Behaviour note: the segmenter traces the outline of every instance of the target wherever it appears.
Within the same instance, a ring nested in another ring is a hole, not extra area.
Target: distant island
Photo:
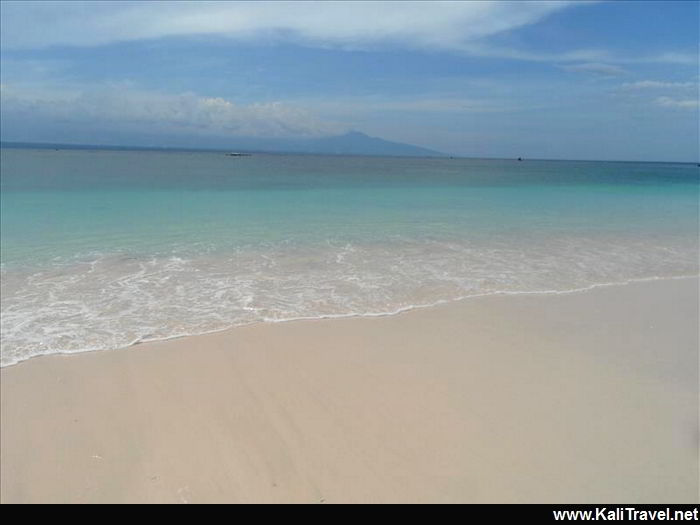
[[[342,135],[310,140],[309,142],[300,146],[310,148],[312,152],[323,153],[373,155],[418,156],[445,156],[445,154],[437,151],[409,144],[389,141],[376,137],[372,137],[357,131],[352,131]]]
[[[279,138],[233,137],[226,139],[219,137],[190,137],[186,140],[176,136],[165,136],[133,135],[128,138],[114,137],[97,137],[98,144],[62,144],[51,141],[39,143],[31,143],[16,141],[2,141],[2,147],[21,147],[55,149],[92,149],[197,150],[222,151],[240,153],[281,153],[339,155],[441,157],[448,156],[441,152],[408,144],[390,141],[370,136],[358,131],[351,131],[340,135],[316,138]]]
[[[238,152],[275,152],[344,155],[404,156],[446,156],[445,154],[437,151],[408,144],[389,141],[376,137],[372,137],[357,131],[351,131],[341,135],[317,138],[271,138],[235,137],[230,140],[231,149]]]

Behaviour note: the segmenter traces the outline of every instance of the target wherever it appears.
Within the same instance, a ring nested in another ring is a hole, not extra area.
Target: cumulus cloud
[[[625,70],[617,66],[604,63],[589,62],[585,63],[575,64],[559,66],[566,71],[577,72],[590,73],[603,76],[618,76],[626,74]]]
[[[699,102],[697,98],[693,99],[684,99],[674,98],[666,96],[662,96],[655,99],[655,104],[662,107],[681,109],[697,109],[699,105]]]
[[[3,1],[0,32],[4,49],[38,48],[57,45],[92,46],[115,42],[184,35],[219,35],[243,39],[274,38],[299,41],[316,45],[364,48],[388,44],[414,48],[449,49],[458,50],[479,39],[537,22],[552,13],[578,2],[560,0],[532,2],[511,1],[409,2],[383,1],[363,2],[232,2],[194,1],[168,2],[152,1],[130,2],[121,0],[92,2],[76,1]]]
[[[27,92],[4,85],[0,91],[1,105],[3,112],[74,122],[133,125],[146,129],[174,132],[182,131],[221,135],[256,137],[314,137],[331,135],[344,130],[340,125],[320,120],[304,109],[280,102],[240,104],[219,97],[201,97],[192,93],[174,94],[137,90],[122,86],[107,86],[78,91]]]

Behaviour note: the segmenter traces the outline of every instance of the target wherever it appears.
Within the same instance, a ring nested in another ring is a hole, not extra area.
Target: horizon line
[[[327,153],[295,151],[273,150],[240,149],[234,151],[243,153],[271,154],[282,155],[337,156],[368,157],[417,158],[482,160],[498,160],[551,161],[587,162],[651,163],[658,164],[696,164],[700,167],[700,153],[697,161],[659,160],[602,159],[579,159],[524,157],[520,156],[506,157],[490,157],[468,156],[436,152],[436,155],[403,155],[381,154],[333,153]],[[68,149],[79,150],[83,149],[104,150],[198,152],[219,152],[224,153],[233,151],[229,149],[176,146],[147,146],[74,143],[8,141],[0,141],[0,148],[19,149]]]

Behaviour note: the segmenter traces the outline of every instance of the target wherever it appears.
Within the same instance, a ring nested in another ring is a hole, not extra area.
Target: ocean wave
[[[697,275],[697,247],[686,239],[649,242],[642,239],[569,236],[537,239],[491,238],[481,240],[412,238],[397,237],[385,242],[361,243],[329,239],[313,245],[281,243],[222,252],[208,251],[195,253],[182,250],[168,254],[150,255],[122,253],[90,254],[55,260],[36,268],[3,265],[0,331],[2,367],[39,355],[115,349],[143,342],[206,333],[257,322],[280,322],[293,320],[391,315],[409,310],[482,295],[534,293],[569,293],[626,282]]]

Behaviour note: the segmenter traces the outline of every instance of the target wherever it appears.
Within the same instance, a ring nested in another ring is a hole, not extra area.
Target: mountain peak
[[[313,141],[314,148],[314,152],[321,153],[360,155],[413,156],[444,156],[444,154],[433,150],[403,143],[389,141],[376,137],[372,137],[362,132],[355,130],[350,130],[344,134],[335,136],[321,138]]]
[[[362,132],[355,130],[351,130],[339,136],[350,137],[360,137],[373,138],[371,137],[370,137],[366,134]]]

